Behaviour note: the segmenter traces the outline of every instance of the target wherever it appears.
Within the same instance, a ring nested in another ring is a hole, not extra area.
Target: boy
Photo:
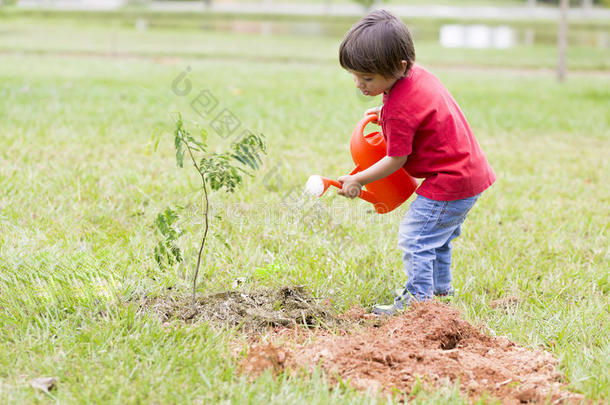
[[[415,53],[411,36],[405,25],[393,15],[383,10],[375,10],[359,21],[349,30],[340,46],[339,54],[341,66],[352,74],[356,85],[364,95],[373,96],[383,94],[383,106],[367,110],[365,114],[377,114],[387,146],[387,156],[366,170],[353,175],[342,176],[338,179],[343,188],[338,193],[351,199],[356,197],[364,185],[385,177],[403,166],[412,177],[425,178],[416,192],[418,196],[412,203],[399,227],[399,245],[408,279],[405,287],[391,305],[375,305],[373,313],[391,315],[406,308],[411,302],[430,299],[433,295],[444,296],[453,294],[451,283],[451,241],[460,234],[461,224],[481,193],[495,181],[495,176],[457,103],[437,78],[414,62]]]

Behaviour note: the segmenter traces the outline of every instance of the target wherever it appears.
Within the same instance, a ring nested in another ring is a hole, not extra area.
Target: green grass
[[[260,62],[244,36],[216,36],[223,44],[210,44],[206,35],[184,34],[185,41],[164,30],[129,37],[131,48],[153,48],[157,55],[168,55],[190,45],[195,54],[217,46],[218,55],[229,48],[232,58],[121,58],[20,54],[14,52],[35,42],[32,38],[13,47],[5,36],[0,45],[6,52],[0,65],[0,191],[0,401],[14,403],[53,401],[63,403],[156,403],[181,402],[358,403],[385,402],[384,398],[364,395],[344,386],[329,387],[319,373],[306,377],[265,375],[251,382],[238,375],[229,340],[239,334],[215,331],[203,325],[168,327],[152,316],[139,314],[133,300],[146,294],[188,294],[190,283],[186,268],[158,269],[151,254],[155,241],[153,222],[157,213],[170,204],[184,205],[193,212],[183,244],[192,262],[201,225],[196,174],[176,169],[171,135],[173,111],[209,128],[211,117],[198,118],[189,105],[198,92],[207,88],[249,129],[266,134],[269,150],[264,168],[235,195],[213,194],[214,220],[199,290],[202,294],[229,289],[235,277],[247,277],[245,288],[304,284],[317,296],[331,297],[337,310],[389,300],[393,288],[404,282],[396,239],[397,225],[408,205],[384,216],[375,215],[364,202],[348,201],[330,193],[321,199],[327,221],[341,225],[353,239],[341,253],[333,250],[346,240],[334,236],[328,225],[306,227],[307,213],[295,208],[294,197],[311,173],[336,177],[352,169],[347,140],[362,112],[380,101],[358,98],[350,77],[331,61],[332,42],[290,38],[270,39]],[[610,192],[605,176],[609,172],[610,88],[607,75],[570,75],[567,82],[559,85],[551,74],[440,68],[433,69],[459,101],[499,178],[496,184],[486,192],[465,223],[463,235],[455,242],[455,285],[460,291],[454,302],[472,322],[484,324],[524,346],[549,350],[556,356],[570,388],[597,402],[608,400],[610,380],[608,227]],[[88,50],[108,45],[86,39],[98,28],[92,27],[81,35],[49,32],[49,48],[62,46]],[[59,376],[59,388],[48,397],[28,387],[28,381],[38,376]],[[182,98],[172,92],[172,81],[188,64],[193,91]],[[426,403],[461,401],[453,386],[439,393],[422,392],[417,400]],[[292,57],[295,48],[314,59],[316,48],[328,63],[279,63]],[[151,135],[166,132],[155,153]],[[423,45],[420,62],[434,63]],[[229,141],[213,137],[215,147],[222,148]],[[502,299],[514,300],[506,309],[495,304]]]
[[[489,6],[489,0],[435,0],[434,4],[442,5],[465,6]],[[424,0],[386,0],[381,3],[383,4],[398,5],[413,5],[430,4]],[[523,6],[526,0],[496,0],[493,2],[499,6]],[[354,0],[311,0],[310,3],[320,3],[324,2],[332,4],[354,4]],[[215,2],[220,4],[225,3],[239,3],[238,1],[228,0],[215,0]],[[295,3],[295,0],[273,0],[274,3]],[[261,0],[247,0],[245,1],[261,3]]]
[[[191,29],[187,26],[181,29],[169,28],[160,23],[161,27],[137,32],[133,22],[126,24],[116,17],[109,17],[104,21],[94,19],[90,16],[68,23],[67,17],[43,18],[30,16],[0,19],[0,52],[38,54],[96,55],[141,58],[223,58],[228,60],[277,61],[336,65],[338,48],[343,33],[351,24],[343,23],[331,30],[341,29],[338,35],[262,35],[256,21],[242,22],[233,26],[230,20],[222,22],[221,26],[254,31],[242,33]],[[530,46],[519,45],[509,50],[450,49],[441,47],[438,43],[439,22],[416,21],[411,25],[414,35],[418,60],[429,65],[456,67],[463,66],[474,66],[498,68],[554,69],[557,63],[557,51],[553,32],[536,34],[547,39]],[[568,68],[578,70],[610,70],[610,61],[607,48],[595,46],[598,31],[607,34],[608,26],[583,26],[572,29],[573,43],[567,50]],[[168,27],[181,26],[177,20]],[[304,22],[303,30],[313,29]],[[206,23],[196,20],[198,26]],[[186,23],[189,19],[179,20]]]

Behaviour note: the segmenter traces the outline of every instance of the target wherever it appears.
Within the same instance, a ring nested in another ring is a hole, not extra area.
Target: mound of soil
[[[238,326],[241,330],[252,331],[262,331],[271,326],[293,327],[297,325],[331,327],[336,326],[339,321],[329,310],[321,305],[301,286],[295,286],[276,289],[265,289],[251,292],[229,291],[196,298],[195,306],[192,305],[191,297],[167,297],[145,298],[140,305],[140,311],[152,312],[160,316],[162,321],[178,320],[186,322],[208,322],[213,325],[224,328]]]
[[[300,337],[288,342],[285,338],[286,334],[280,329],[275,329],[276,343],[253,344],[240,365],[243,372],[255,375],[268,368],[278,372],[284,369],[307,370],[319,365],[333,379],[341,379],[362,390],[375,390],[390,393],[396,389],[404,393],[410,393],[417,379],[429,386],[436,386],[450,382],[459,382],[462,393],[472,398],[480,398],[484,393],[497,398],[505,404],[549,401],[557,403],[582,399],[578,395],[566,391],[556,367],[557,362],[549,352],[532,351],[519,346],[502,337],[491,337],[461,318],[458,310],[436,302],[416,304],[406,313],[387,319],[380,324],[369,326],[352,333],[339,335],[324,331],[311,332],[305,339],[302,334],[291,334]]]

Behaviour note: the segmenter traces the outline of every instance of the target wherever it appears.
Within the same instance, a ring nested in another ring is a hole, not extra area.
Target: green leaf
[[[260,157],[256,151],[252,147],[248,147],[243,145],[240,145],[237,153],[232,155],[233,158],[237,160],[241,163],[249,167],[254,170],[257,170],[259,167],[259,163],[262,163]]]
[[[257,135],[252,133],[245,136],[231,145],[233,152],[230,156],[234,159],[253,170],[257,170],[263,162],[259,153],[266,153],[266,147],[262,135]]]
[[[176,126],[174,132],[174,143],[176,154],[176,160],[178,167],[182,168],[184,165],[184,153],[183,144],[185,137],[185,132],[188,136],[183,126],[182,116],[179,114],[176,122]]]
[[[182,147],[182,140],[179,136],[175,136],[175,140],[176,160],[178,167],[183,168],[184,164],[184,151]]]
[[[186,139],[191,149],[202,152],[204,152],[206,149],[205,145],[191,136],[192,135],[188,135]]]
[[[178,230],[174,227],[174,223],[178,220],[179,217],[177,212],[168,207],[162,212],[158,214],[155,220],[155,224],[160,237],[154,249],[154,257],[159,266],[171,266],[182,261],[182,256],[180,248],[175,244],[181,235],[182,236],[183,232]]]

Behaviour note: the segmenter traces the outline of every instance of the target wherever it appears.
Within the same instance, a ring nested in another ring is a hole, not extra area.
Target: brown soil
[[[267,337],[268,343],[254,343],[240,363],[240,368],[244,373],[256,375],[269,368],[275,373],[285,369],[308,370],[319,365],[332,380],[340,379],[359,389],[391,393],[396,389],[409,395],[417,379],[430,387],[459,381],[462,393],[473,400],[485,395],[495,397],[505,404],[536,402],[562,403],[580,401],[582,397],[567,391],[556,368],[557,362],[549,352],[527,350],[502,337],[491,337],[462,319],[457,309],[435,302],[416,304],[406,313],[390,318],[380,318],[377,322],[352,332],[333,333],[323,330],[299,332],[278,327]],[[367,318],[363,311],[354,311],[346,316],[355,324]]]
[[[328,328],[337,326],[341,320],[334,317],[328,307],[322,306],[301,286],[296,286],[277,289],[265,289],[251,292],[229,291],[196,298],[195,306],[192,305],[191,297],[167,297],[145,298],[140,304],[140,312],[151,312],[160,317],[162,321],[207,322],[215,326],[224,328],[236,326],[245,331],[262,331],[271,326],[293,327],[297,325],[318,326]]]
[[[190,297],[168,297],[146,298],[140,302],[140,312],[153,312],[165,322],[176,320],[182,322],[207,322],[217,327],[237,327],[251,333],[248,353],[240,359],[240,371],[253,377],[268,369],[277,374],[285,370],[308,371],[319,365],[333,382],[344,381],[359,389],[390,394],[397,391],[409,395],[418,380],[429,388],[450,383],[458,383],[463,394],[473,400],[486,396],[494,397],[506,404],[537,402],[558,403],[580,401],[582,397],[567,391],[556,368],[557,362],[550,353],[525,349],[502,337],[492,337],[465,321],[455,308],[436,302],[418,304],[399,316],[378,318],[357,307],[340,316],[335,316],[328,305],[322,305],[301,287],[286,287],[249,292],[229,291],[197,298],[194,307]],[[499,302],[498,306],[515,305],[512,301]]]

